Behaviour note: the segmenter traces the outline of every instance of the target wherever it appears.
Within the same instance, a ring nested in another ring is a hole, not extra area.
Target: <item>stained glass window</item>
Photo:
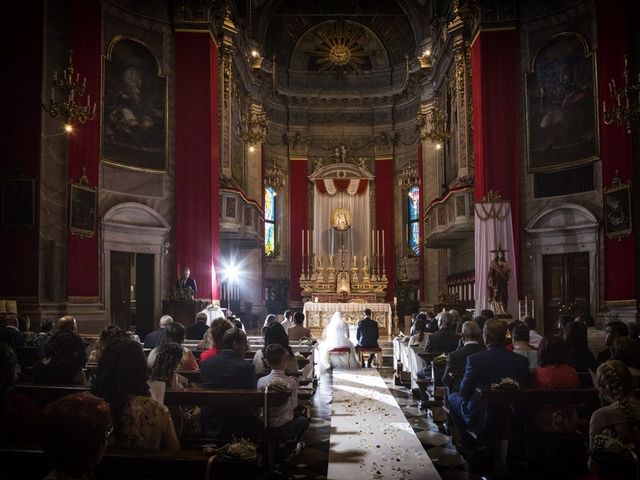
[[[420,216],[419,205],[419,201],[420,195],[418,186],[414,186],[408,190],[408,211],[407,219],[408,223],[407,230],[409,247],[414,255],[420,255],[420,224],[419,220]]]
[[[270,257],[275,256],[276,244],[276,191],[271,187],[265,188],[264,213],[265,228],[264,235],[264,244],[265,254]]]

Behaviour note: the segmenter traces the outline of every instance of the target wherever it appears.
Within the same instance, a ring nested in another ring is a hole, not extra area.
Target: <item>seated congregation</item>
[[[640,402],[639,393],[640,341],[636,328],[621,321],[608,321],[602,331],[594,328],[594,319],[588,314],[575,318],[561,316],[555,333],[543,337],[534,331],[535,319],[528,317],[510,323],[494,317],[489,309],[473,319],[466,314],[461,318],[456,310],[451,310],[434,316],[421,313],[416,316],[409,336],[400,340],[424,368],[411,373],[399,360],[396,375],[401,381],[404,374],[410,374],[418,387],[413,394],[421,396],[421,409],[431,409],[432,417],[444,432],[451,434],[454,446],[479,473],[512,474],[520,470],[541,474],[562,471],[566,478],[635,478],[639,464],[635,455],[640,444]],[[549,472],[549,461],[554,462],[554,472]]]
[[[77,332],[75,318],[66,315],[56,322],[50,334],[38,345],[0,342],[0,363],[2,367],[2,420],[0,424],[0,456],[5,460],[22,458],[28,467],[23,478],[42,477],[52,468],[48,478],[122,478],[119,465],[143,465],[150,457],[145,475],[155,478],[172,478],[172,468],[191,468],[203,475],[223,474],[226,470],[253,475],[264,474],[279,475],[289,460],[300,454],[305,445],[302,439],[309,422],[305,406],[299,402],[299,385],[304,385],[297,359],[306,360],[294,354],[283,326],[274,319],[266,325],[265,334],[257,351],[251,352],[246,333],[227,318],[215,318],[197,338],[185,340],[187,332],[183,325],[164,315],[160,322],[161,335],[151,335],[148,349],[135,336],[113,325],[106,326],[92,347]],[[29,349],[32,357],[26,362],[25,349]]]

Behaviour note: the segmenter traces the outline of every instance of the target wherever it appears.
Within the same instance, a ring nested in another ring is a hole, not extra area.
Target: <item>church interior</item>
[[[640,478],[638,458],[612,467],[595,453],[596,408],[619,407],[618,441],[640,440],[639,230],[640,140],[640,2],[629,0],[42,0],[6,3],[2,21],[4,59],[0,178],[0,315],[3,329],[15,329],[27,319],[35,339],[42,326],[54,324],[54,337],[68,318],[90,353],[109,328],[128,333],[148,356],[147,335],[163,332],[165,315],[188,330],[183,348],[193,350],[198,363],[187,379],[197,392],[162,392],[171,413],[202,398],[202,412],[232,402],[267,403],[267,396],[206,396],[205,368],[199,369],[201,345],[188,334],[202,320],[215,348],[232,348],[214,333],[217,312],[239,322],[249,361],[257,351],[266,357],[270,321],[293,327],[285,311],[302,312],[307,335],[284,346],[301,364],[293,378],[309,427],[282,464],[276,465],[280,446],[262,438],[263,456],[254,463],[214,454],[178,430],[181,452],[137,454],[134,447],[102,455],[86,478],[178,478],[180,471],[211,479],[244,471],[248,478],[548,478],[561,469],[562,478],[591,479]],[[45,354],[34,345],[15,348],[22,372],[4,391],[32,395],[46,416],[48,401],[79,390],[100,391],[101,360],[83,364],[87,385],[46,390],[26,375]],[[477,378],[490,360],[471,371],[473,355],[452,375],[455,353],[470,343],[494,352],[498,344],[528,359],[527,386],[518,384],[516,371]],[[572,358],[574,336],[590,351],[589,367],[574,365],[580,386],[542,381],[554,347]],[[5,400],[0,457],[44,468],[14,478],[41,478],[51,469],[38,446],[20,449],[5,431],[12,415]],[[474,428],[469,397],[484,384],[484,412],[502,427],[483,437]],[[607,372],[621,363],[629,367],[632,385],[628,398],[607,394]],[[349,329],[347,345],[322,348],[337,311]],[[363,316],[374,320],[380,335],[370,345],[360,339]],[[545,412],[554,414],[553,429],[533,432],[530,421]],[[457,348],[437,350],[434,339],[445,329]],[[557,412],[576,419],[570,429],[558,427]],[[502,393],[504,378],[515,381],[518,393]],[[118,436],[122,420],[112,419]]]

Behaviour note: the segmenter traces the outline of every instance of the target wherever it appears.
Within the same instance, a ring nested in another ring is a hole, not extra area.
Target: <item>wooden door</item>
[[[110,267],[111,275],[111,285],[110,306],[111,322],[124,330],[131,330],[131,254],[128,252],[123,252],[111,251],[111,263]]]
[[[586,252],[551,255],[543,255],[544,333],[548,334],[555,331],[559,314],[567,314],[575,317],[590,311],[589,266],[589,254]]]
[[[155,302],[154,295],[154,254],[136,254],[136,278],[135,287],[136,309],[136,332],[142,339],[148,333],[154,330],[154,306]]]

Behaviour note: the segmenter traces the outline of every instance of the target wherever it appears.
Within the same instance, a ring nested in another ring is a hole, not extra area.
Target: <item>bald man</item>
[[[69,332],[77,334],[77,323],[75,317],[71,315],[64,315],[56,320],[53,328],[49,335],[45,338],[39,348],[39,355],[42,359],[47,356],[47,345],[56,334]]]
[[[447,361],[442,381],[445,386],[449,388],[449,392],[458,391],[460,379],[465,370],[467,358],[474,354],[484,350],[484,346],[481,341],[482,333],[481,329],[475,321],[466,321],[462,326],[462,337],[463,347],[448,354]]]
[[[484,431],[487,408],[486,401],[477,393],[475,389],[486,390],[490,389],[492,383],[499,383],[504,377],[510,377],[519,383],[522,389],[529,385],[529,370],[527,358],[506,349],[505,344],[507,324],[499,320],[489,319],[483,327],[483,337],[488,349],[471,355],[467,358],[465,372],[460,385],[460,392],[454,392],[448,398],[452,420],[462,433],[469,427],[475,434],[480,434]]]

